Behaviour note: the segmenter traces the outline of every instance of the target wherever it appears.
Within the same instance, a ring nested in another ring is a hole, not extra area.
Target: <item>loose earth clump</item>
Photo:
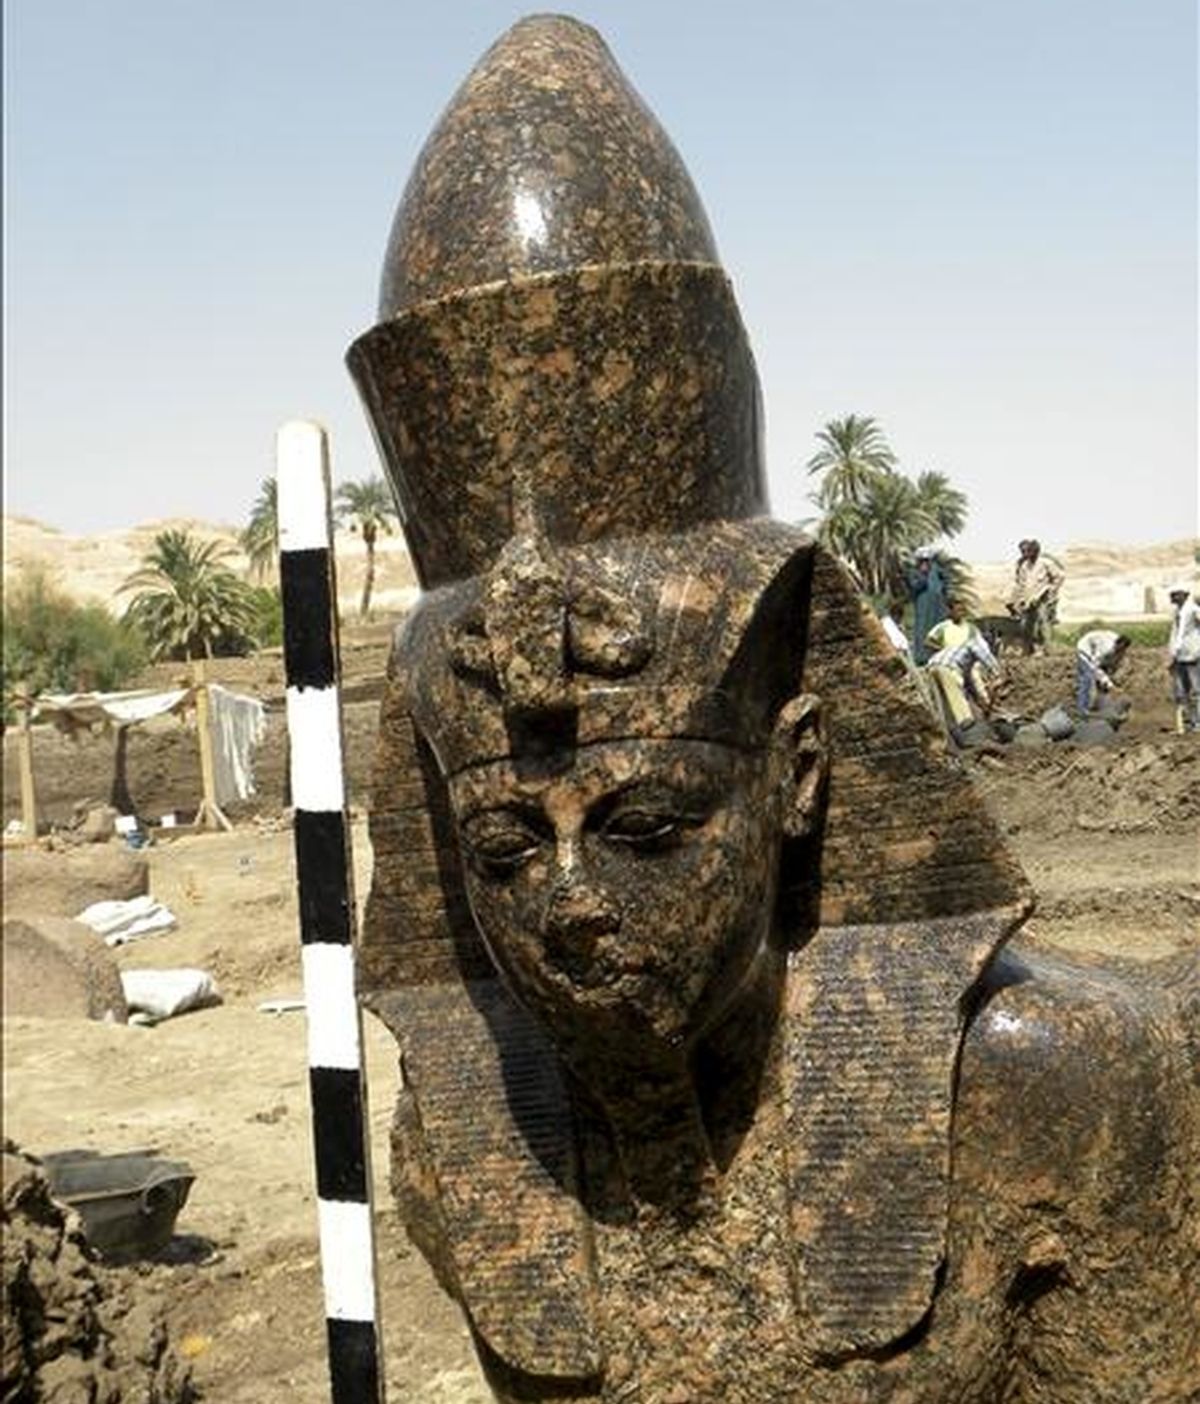
[[[0,1397],[15,1404],[184,1404],[196,1398],[189,1371],[170,1346],[164,1305],[138,1292],[128,1274],[104,1269],[90,1254],[74,1217],[51,1198],[47,1182],[37,1162],[6,1141],[3,1158],[4,1191],[2,1204],[4,1309],[2,1354],[0,1358]]]

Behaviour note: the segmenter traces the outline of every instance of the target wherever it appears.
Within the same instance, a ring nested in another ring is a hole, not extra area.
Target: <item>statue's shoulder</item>
[[[1002,952],[986,973],[964,1041],[956,1107],[956,1141],[961,1152],[974,1146],[992,1164],[1016,1161],[1032,1181],[1059,1186],[1098,1171],[1145,1184],[1166,1167],[1175,1133],[1196,1116],[1196,1045],[1200,958],[1195,953],[1166,961],[1143,963],[1078,956],[1031,943],[1017,943]]]
[[[1002,953],[989,971],[963,1045],[954,1117],[950,1241],[970,1320],[977,1319],[989,1299],[997,1321],[1010,1317],[1014,1353],[1029,1378],[1054,1379],[1054,1398],[1064,1403],[1193,1398],[1200,1340],[1186,1323],[1200,1319],[1200,1266],[1195,1221],[1200,1179],[1197,1049],[1200,965],[1195,953],[1151,964],[1076,956],[1024,942]]]

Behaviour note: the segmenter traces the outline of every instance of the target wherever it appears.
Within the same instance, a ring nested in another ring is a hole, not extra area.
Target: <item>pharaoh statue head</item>
[[[379,323],[351,346],[349,364],[371,418],[424,593],[396,639],[383,706],[370,825],[375,863],[359,969],[363,995],[399,1039],[406,1083],[395,1127],[395,1183],[410,1230],[503,1369],[580,1378],[599,1367],[589,1223],[606,1215],[583,1163],[593,1112],[610,1125],[630,1194],[694,1217],[738,1155],[774,1057],[803,1072],[787,1134],[819,1149],[793,1158],[799,1291],[828,1314],[810,1339],[877,1348],[926,1311],[943,1241],[950,1095],[966,991],[1021,913],[1023,882],[911,690],[898,683],[903,668],[839,566],[801,532],[766,516],[759,388],[748,341],[699,200],[677,153],[591,29],[559,16],[519,22],[478,63],[427,140],[399,207],[385,260]],[[871,1174],[885,1174],[896,1195],[847,1223],[843,1208]],[[861,1068],[862,1095],[848,1104],[835,1091],[846,1064]]]
[[[914,845],[892,813],[871,847],[845,831],[821,844],[824,760],[820,696],[831,668],[885,681],[893,664],[844,582],[801,533],[766,518],[760,397],[753,356],[700,201],[678,154],[592,29],[560,16],[521,21],[479,61],[425,144],[398,209],[385,258],[378,323],[348,354],[394,488],[424,595],[397,642],[384,718],[373,821],[378,873],[367,924],[366,988],[499,978],[575,1067],[685,1055],[752,982],[762,960],[803,940],[824,906],[854,920],[880,900],[855,878],[887,865],[889,845],[906,844],[909,863],[929,866],[943,837]],[[861,753],[853,758],[861,808],[895,805],[900,787]],[[981,826],[953,804],[938,822],[969,847]],[[954,897],[936,879],[916,908],[952,911]],[[890,904],[890,916],[916,915],[912,899]],[[906,716],[909,745],[928,741]]]

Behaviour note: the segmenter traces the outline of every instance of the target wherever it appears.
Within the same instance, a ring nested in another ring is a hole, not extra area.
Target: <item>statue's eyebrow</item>
[[[698,803],[708,805],[720,800],[726,787],[720,778],[712,776],[683,775],[679,780],[669,780],[659,775],[647,775],[632,778],[611,790],[606,791],[591,807],[590,814],[604,808],[610,809],[630,800],[651,804],[686,807]]]
[[[461,826],[491,817],[504,817],[515,818],[533,828],[545,829],[549,823],[544,807],[534,799],[521,795],[514,795],[495,801],[480,801],[468,797],[458,815],[458,821]]]

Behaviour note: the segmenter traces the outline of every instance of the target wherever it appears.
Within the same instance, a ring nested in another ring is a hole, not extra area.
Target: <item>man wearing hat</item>
[[[1025,539],[1018,543],[1019,555],[1014,574],[1014,583],[1008,602],[1009,612],[1021,621],[1023,650],[1028,655],[1036,651],[1044,651],[1049,641],[1057,601],[1064,577],[1063,569],[1051,558],[1042,554],[1040,544],[1036,539]]]
[[[919,665],[925,664],[930,652],[927,640],[930,631],[946,619],[948,611],[944,574],[932,547],[921,547],[915,553],[913,565],[906,573],[906,584],[913,609],[912,658]]]
[[[1168,591],[1175,610],[1168,645],[1168,666],[1171,676],[1173,699],[1176,705],[1176,731],[1200,731],[1200,612],[1191,586],[1185,582],[1177,582]]]

